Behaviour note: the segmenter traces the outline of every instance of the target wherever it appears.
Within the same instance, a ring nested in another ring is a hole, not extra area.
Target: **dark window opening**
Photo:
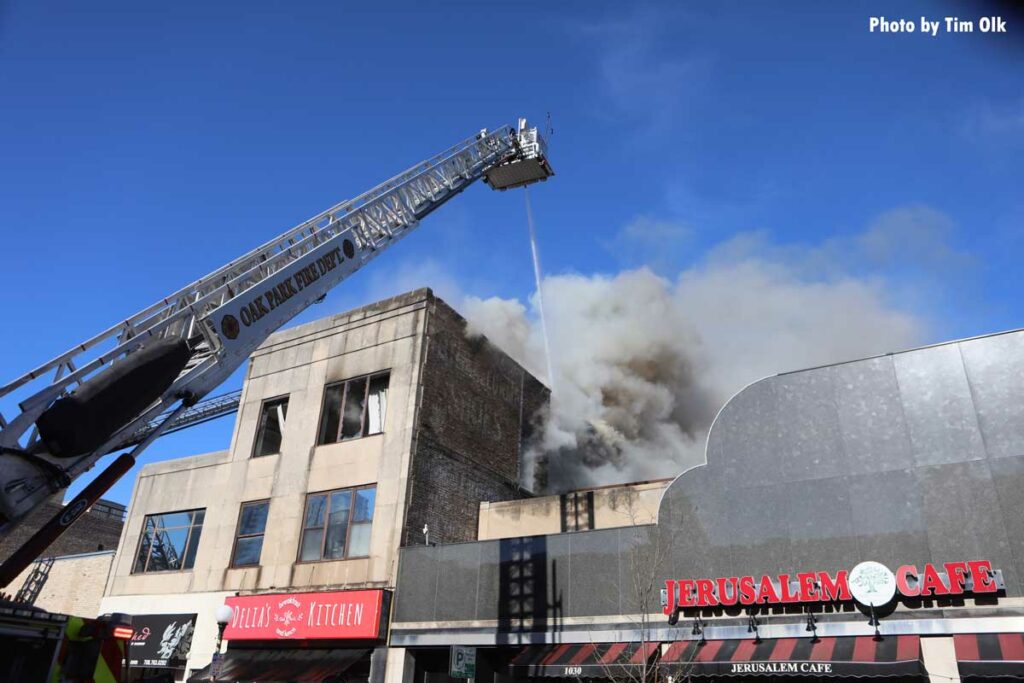
[[[594,494],[592,490],[588,492],[573,492],[564,494],[560,497],[561,507],[561,527],[563,532],[590,530],[594,528],[594,511],[593,506]]]
[[[280,452],[289,398],[285,397],[267,401],[263,403],[257,433],[257,437],[254,452],[254,457],[276,454]]]
[[[321,445],[383,433],[386,413],[389,378],[389,372],[352,379],[326,386],[318,444]]]

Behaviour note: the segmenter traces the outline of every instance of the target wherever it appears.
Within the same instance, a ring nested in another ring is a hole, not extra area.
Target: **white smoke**
[[[552,491],[673,476],[704,459],[704,444],[713,416],[729,397],[748,383],[770,374],[908,348],[920,344],[926,328],[922,317],[896,309],[887,301],[885,281],[839,274],[813,275],[783,261],[760,257],[731,245],[700,266],[688,268],[669,279],[644,268],[607,275],[561,275],[544,278],[543,289],[552,354],[552,400],[537,443],[529,456],[523,484]],[[461,307],[470,323],[470,334],[483,334],[540,377],[546,374],[535,298],[527,305],[517,300],[467,298]]]

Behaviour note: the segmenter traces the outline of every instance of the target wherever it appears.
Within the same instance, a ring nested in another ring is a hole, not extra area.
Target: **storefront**
[[[538,622],[549,627],[545,634],[519,628],[506,632],[496,629],[484,635],[481,621],[474,630],[441,623],[435,630],[422,623],[415,628],[396,624],[391,644],[407,646],[415,663],[414,680],[420,683],[449,683],[453,678],[446,668],[447,648],[438,646],[447,640],[464,647],[476,643],[478,680],[525,681],[547,679],[642,681],[797,681],[878,679],[898,683],[956,680],[977,682],[1024,679],[1024,621],[1015,609],[999,609],[1007,601],[1004,572],[984,559],[900,566],[894,570],[875,561],[861,562],[847,570],[793,572],[775,575],[666,579],[661,594],[663,621],[624,615],[613,622],[573,617]],[[530,588],[519,595],[538,597]],[[552,614],[548,603],[542,612]]]
[[[383,651],[390,594],[383,589],[302,593],[272,593],[229,597],[224,601],[232,610],[231,621],[225,625],[223,637],[229,646],[217,666],[212,664],[190,676],[191,682],[217,681],[286,681],[322,683],[357,683],[368,681],[375,664],[383,666]]]
[[[921,635],[894,636],[816,637],[766,639],[691,640],[641,645],[634,643],[570,644],[554,646],[529,646],[519,651],[508,663],[505,670],[511,678],[518,680],[546,679],[645,680],[679,681],[747,678],[763,682],[773,680],[809,680],[882,679],[892,682],[925,681],[936,674],[925,669],[921,648]],[[1024,680],[1024,635],[1017,633],[959,635],[954,637],[956,662],[961,681]]]
[[[493,672],[487,680],[546,679],[818,681],[866,678],[939,683],[1024,679],[1024,403],[1024,332],[1012,332],[767,378],[744,389],[723,406],[708,436],[705,464],[685,471],[665,489],[655,524],[432,547],[403,547],[391,635],[391,647],[404,648],[420,676],[419,658],[436,663],[450,645],[475,648]]]

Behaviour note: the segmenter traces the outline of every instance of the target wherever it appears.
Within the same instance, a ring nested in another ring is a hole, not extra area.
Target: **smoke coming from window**
[[[523,485],[538,491],[554,492],[591,486],[674,476],[705,460],[704,447],[710,425],[720,407],[745,385],[771,374],[909,348],[921,343],[925,332],[924,320],[889,303],[886,284],[874,278],[808,272],[755,254],[735,252],[666,277],[643,268],[606,275],[557,275],[543,281],[555,392],[542,421],[540,435],[527,454]],[[532,301],[467,297],[461,307],[470,323],[470,333],[485,335],[541,378],[547,374],[535,295]]]

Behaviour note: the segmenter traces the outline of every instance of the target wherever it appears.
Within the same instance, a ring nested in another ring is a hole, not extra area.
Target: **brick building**
[[[71,555],[116,549],[125,519],[126,508],[121,504],[101,499],[94,504],[71,528],[46,549],[42,556],[51,557]],[[63,508],[62,498],[65,492],[60,492],[31,512],[8,532],[0,537],[0,560],[5,559]]]
[[[14,580],[9,588],[12,595],[20,602],[25,602],[53,613],[71,615],[86,618],[94,618],[100,615],[100,606],[107,578],[115,553],[114,549],[101,551],[41,558],[35,561]]]
[[[90,618],[97,617],[109,569],[123,529],[126,512],[124,505],[101,499],[94,504],[72,527],[47,548],[45,552],[6,587],[5,591],[18,601],[53,612]],[[0,560],[5,559],[63,507],[60,498],[63,493],[54,496],[30,514],[0,539]]]
[[[235,609],[224,635],[228,643],[226,678],[281,665],[294,675],[311,666],[346,674],[350,679],[382,677],[388,656],[385,639],[400,546],[423,543],[426,526],[432,543],[476,540],[481,502],[518,499],[528,494],[519,488],[520,453],[530,434],[530,419],[546,401],[547,390],[538,380],[484,339],[467,336],[465,320],[427,289],[420,290],[274,334],[251,358],[229,450],[148,465],[142,469],[133,492],[127,524],[106,587],[102,611],[134,614],[136,632],[149,627],[153,639],[186,626],[192,645],[170,658],[141,657],[135,665],[139,676],[154,668],[171,669],[179,681],[210,664],[216,640],[215,608],[226,603]],[[144,643],[136,649],[157,650]]]

